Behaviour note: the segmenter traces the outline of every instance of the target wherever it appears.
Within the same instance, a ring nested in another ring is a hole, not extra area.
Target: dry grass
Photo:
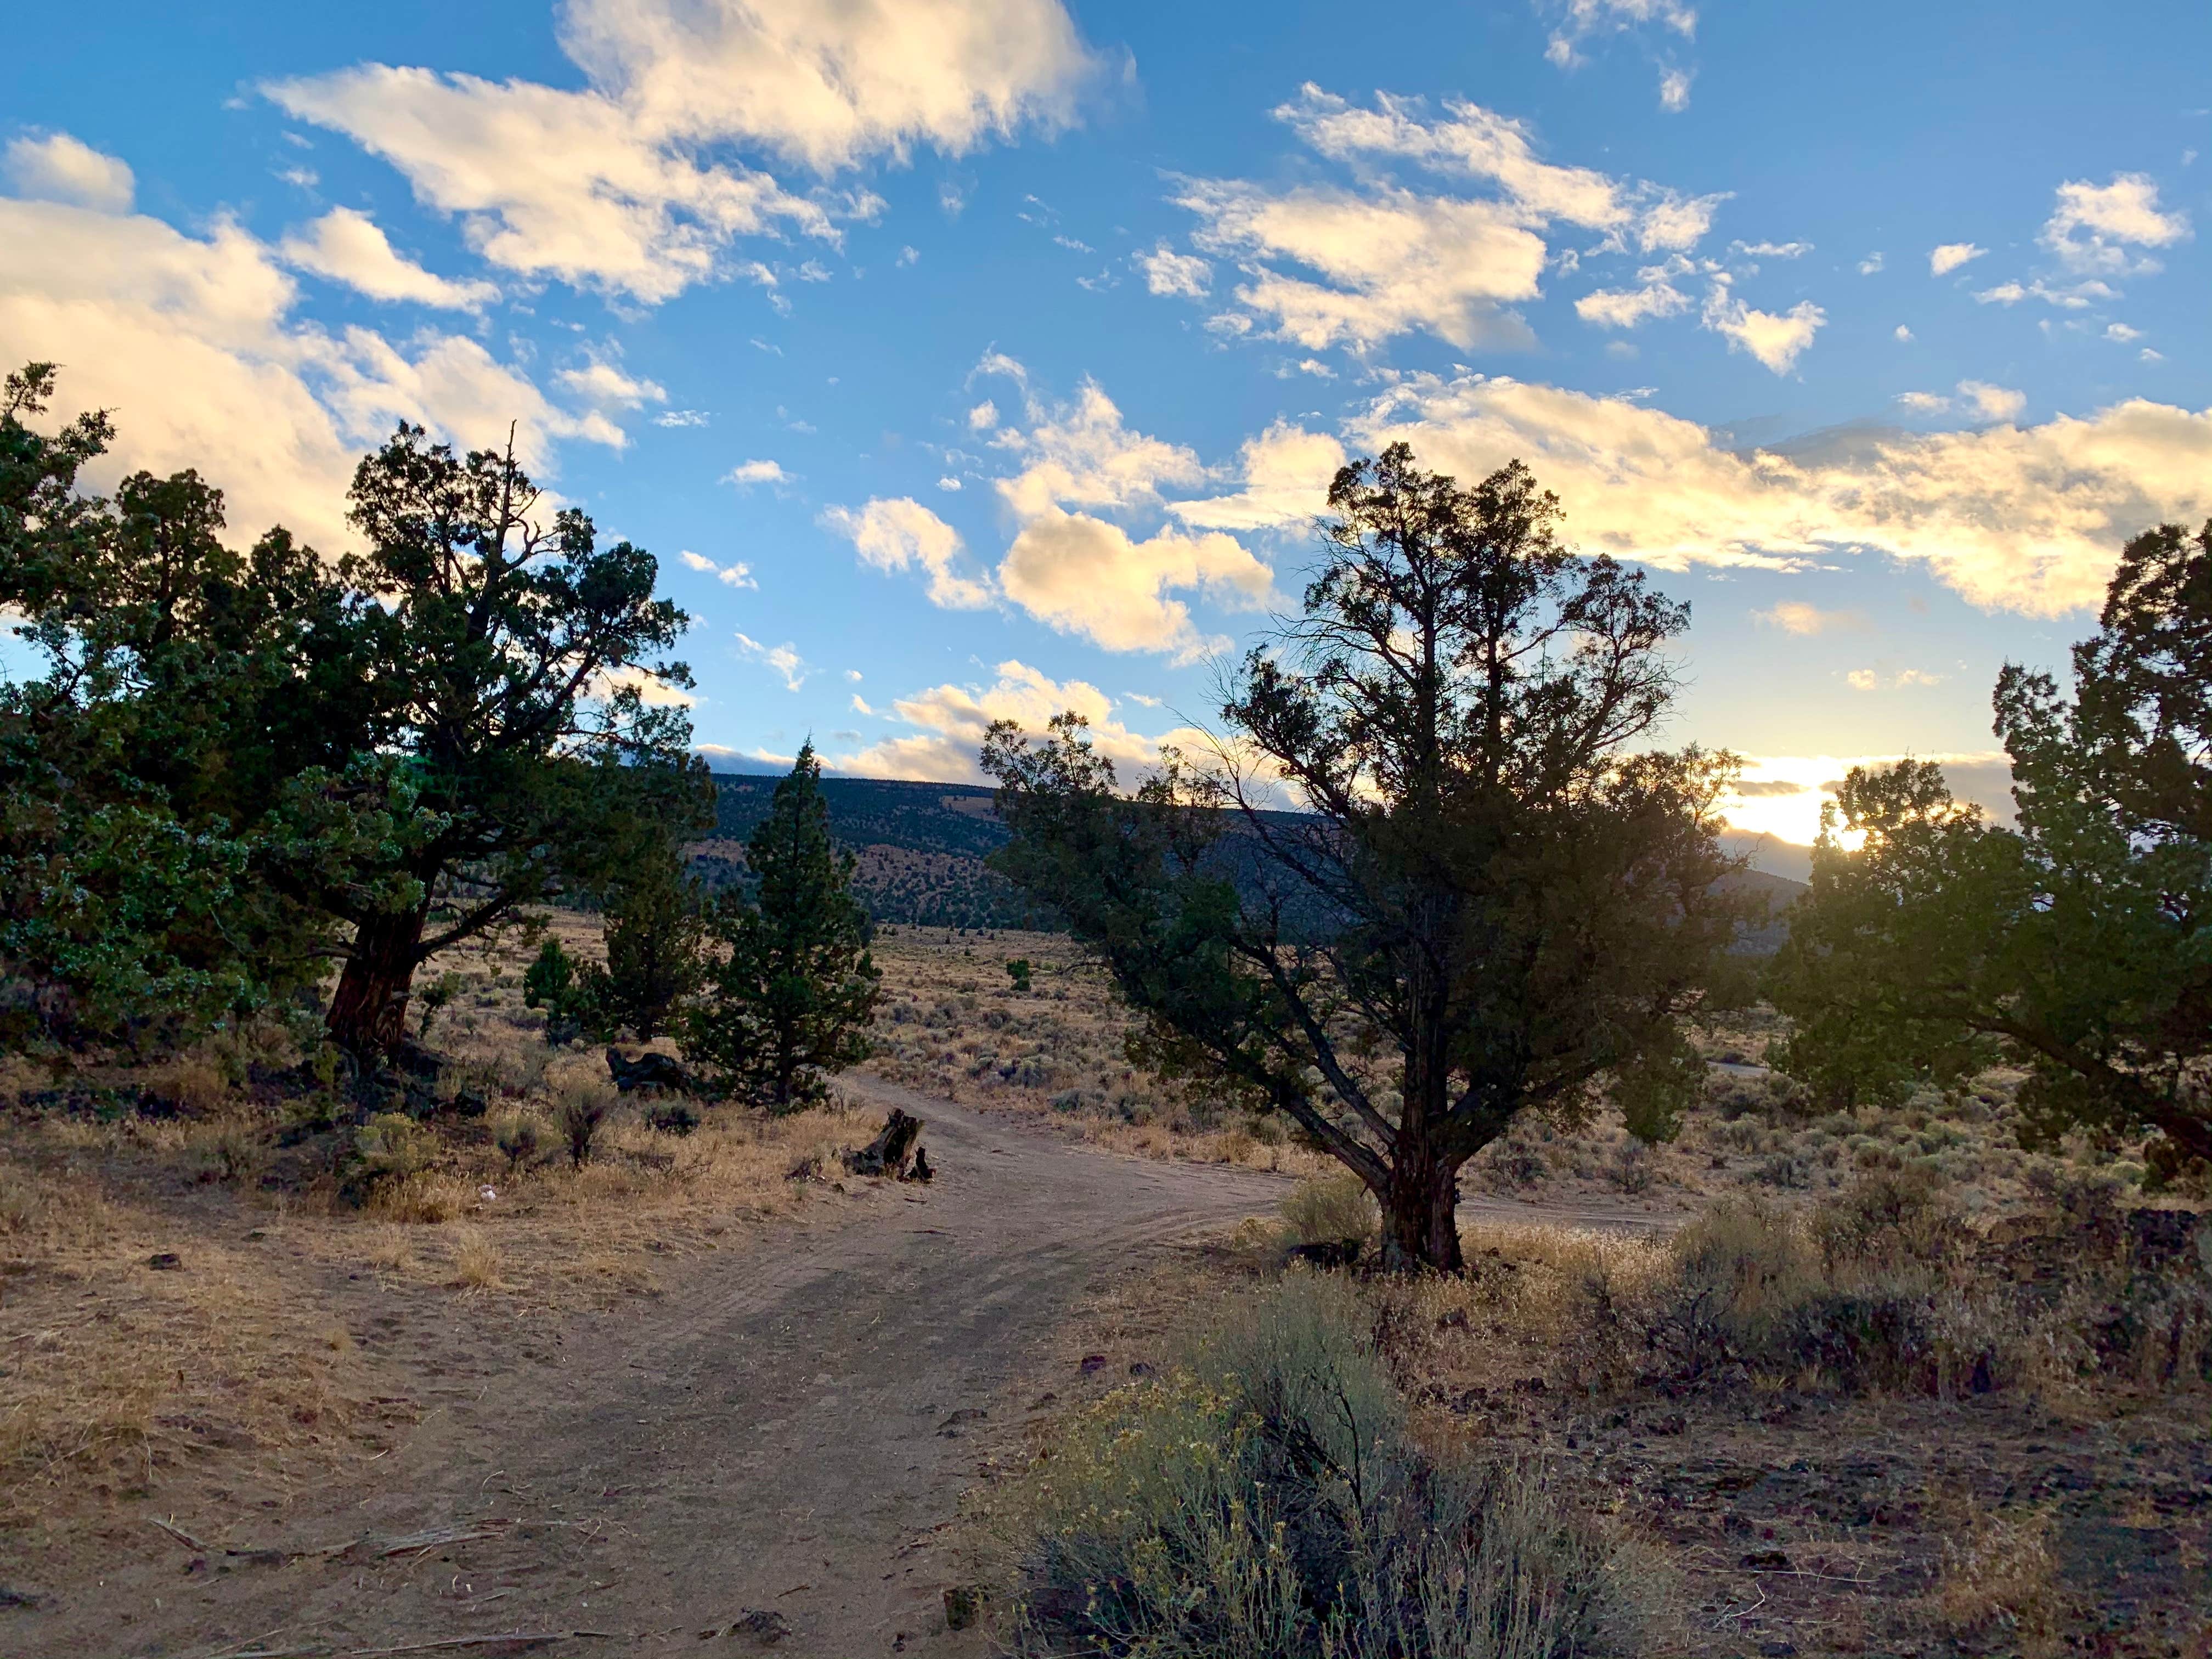
[[[884,995],[872,1032],[877,1053],[868,1069],[892,1081],[984,1109],[1018,1114],[1110,1152],[1158,1161],[1208,1162],[1304,1176],[1334,1172],[1335,1161],[1304,1145],[1280,1121],[1222,1109],[1203,1092],[1167,1084],[1129,1065],[1123,1047],[1134,1023],[1097,968],[1086,963],[1065,936],[998,931],[988,933],[905,926],[882,930],[872,951],[884,977]],[[1032,963],[1030,992],[1016,992],[1006,964],[1022,957]]]
[[[470,1296],[481,1320],[525,1322],[653,1289],[669,1260],[719,1249],[733,1231],[775,1217],[841,1212],[824,1185],[787,1178],[795,1162],[836,1170],[842,1150],[866,1142],[877,1121],[838,1104],[774,1121],[735,1108],[709,1108],[697,1132],[678,1138],[648,1127],[642,1107],[612,1095],[600,1050],[549,1050],[538,1014],[520,1006],[520,963],[466,951],[428,971],[459,971],[464,988],[432,1028],[431,1044],[453,1060],[445,1094],[471,1088],[495,1103],[485,1116],[390,1121],[358,1132],[317,1127],[315,1099],[277,1098],[249,1079],[307,1057],[292,1032],[262,1028],[141,1072],[0,1060],[0,1528],[64,1519],[166,1491],[185,1473],[237,1466],[236,1478],[279,1491],[351,1445],[374,1450],[386,1421],[409,1418],[405,1375],[377,1375],[350,1332],[389,1291]],[[586,1097],[605,1107],[587,1164],[573,1167],[553,1118],[563,1103]],[[28,1109],[20,1103],[60,1087],[79,1103],[75,1109]],[[573,950],[596,945],[596,927],[556,917]]]
[[[1927,1602],[1936,1624],[1954,1638],[1993,1638],[2030,1659],[2063,1650],[2053,1626],[2060,1607],[2059,1564],[2054,1545],[2054,1516],[2048,1508],[2000,1512],[1984,1511],[1967,1501],[1959,1534],[1946,1544],[1942,1579]]]
[[[258,1252],[192,1234],[129,1201],[117,1202],[88,1176],[35,1170],[0,1164],[0,1264],[8,1315],[0,1347],[0,1525],[19,1525],[36,1513],[82,1495],[142,1497],[165,1471],[216,1450],[263,1456],[337,1444],[354,1417],[343,1334],[265,1269]],[[173,1268],[151,1265],[165,1251],[180,1258]]]

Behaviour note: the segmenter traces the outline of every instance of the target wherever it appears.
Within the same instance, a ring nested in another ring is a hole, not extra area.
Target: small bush
[[[1298,1278],[1253,1298],[1193,1348],[1186,1363],[1161,1381],[1119,1391],[1085,1414],[1020,1488],[1002,1519],[1010,1559],[1017,1651],[1038,1655],[1097,1651],[1147,1659],[1450,1659],[1477,1654],[1510,1659],[1632,1649],[1636,1613],[1604,1534],[1565,1507],[1532,1466],[1437,1463],[1404,1435],[1401,1405],[1371,1343],[1370,1310],[1343,1282]]]
[[[501,1119],[494,1127],[494,1145],[507,1160],[511,1175],[538,1153],[541,1142],[541,1123],[536,1117],[523,1114],[514,1114]]]
[[[701,1119],[698,1110],[687,1101],[672,1100],[656,1103],[647,1108],[644,1116],[647,1126],[654,1131],[680,1137],[690,1134],[700,1126]]]
[[[1347,1173],[1304,1179],[1280,1205],[1279,1211],[1298,1244],[1307,1245],[1366,1241],[1373,1237],[1379,1224],[1379,1211],[1373,1196],[1359,1176]]]
[[[403,1113],[387,1112],[376,1115],[356,1133],[352,1158],[352,1181],[358,1192],[365,1194],[385,1184],[403,1182],[426,1170],[436,1158],[437,1144],[434,1133]]]
[[[607,1087],[592,1080],[565,1083],[557,1092],[552,1114],[553,1124],[575,1168],[580,1168],[591,1159],[597,1133],[611,1111],[613,1103]]]

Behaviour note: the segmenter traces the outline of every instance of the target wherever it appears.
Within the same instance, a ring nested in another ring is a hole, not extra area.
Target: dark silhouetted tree
[[[1170,754],[1158,775],[1127,795],[1076,717],[1061,716],[1041,745],[1001,722],[983,750],[1012,839],[993,862],[1034,898],[1059,910],[1147,1023],[1139,1056],[1286,1113],[1363,1179],[1382,1206],[1386,1260],[1397,1267],[1459,1267],[1455,1175],[1525,1111],[1578,1121],[1609,1091],[1642,1134],[1663,1135],[1704,1079],[1681,1026],[1710,997],[1748,905],[1727,890],[1716,806],[1734,772],[1729,756],[1627,752],[1662,720],[1675,687],[1664,649],[1687,615],[1608,558],[1577,556],[1557,540],[1558,504],[1518,462],[1464,489],[1397,447],[1339,471],[1329,491],[1322,563],[1274,650],[1250,653],[1223,712],[1231,729],[1211,771]],[[1267,811],[1254,775],[1280,780],[1306,811]]]
[[[1848,775],[1815,849],[1810,890],[1790,912],[1790,938],[1773,964],[1770,994],[1798,1029],[1777,1059],[1784,1069],[1842,1100],[1893,1098],[1923,1083],[1953,1088],[1998,1060],[2028,1069],[2021,1101],[2031,1141],[2081,1127],[2110,1138],[2150,1134],[2152,1165],[2162,1175],[2212,1158],[2212,523],[2195,535],[2166,524],[2130,542],[2112,580],[2097,635],[2073,650],[2075,694],[2069,703],[2050,674],[2008,665],[1995,688],[1996,731],[2011,757],[2018,828],[1992,825],[1977,806],[1954,799],[1938,766],[1915,761]]]

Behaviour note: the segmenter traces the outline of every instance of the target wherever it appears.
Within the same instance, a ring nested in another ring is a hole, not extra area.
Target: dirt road
[[[683,1266],[659,1301],[568,1322],[524,1344],[471,1334],[465,1308],[448,1299],[380,1334],[433,1378],[441,1405],[403,1444],[325,1492],[261,1519],[177,1514],[176,1526],[212,1547],[201,1561],[181,1542],[164,1554],[131,1539],[100,1585],[51,1585],[45,1606],[0,1615],[0,1647],[23,1655],[183,1656],[387,1651],[507,1632],[596,1632],[554,1652],[754,1651],[757,1638],[727,1627],[756,1613],[787,1626],[777,1653],[849,1659],[886,1653],[981,1650],[943,1632],[944,1562],[932,1540],[973,1470],[981,1412],[1006,1423],[1006,1391],[1036,1343],[1100,1275],[1146,1246],[1272,1207],[1285,1188],[1267,1175],[1105,1156],[862,1077],[854,1092],[924,1116],[935,1185],[873,1191],[840,1225],[816,1231],[789,1226]],[[289,1557],[223,1554],[225,1548],[319,1553]]]

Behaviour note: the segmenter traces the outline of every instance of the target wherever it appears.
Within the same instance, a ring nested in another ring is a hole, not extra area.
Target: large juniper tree
[[[1707,995],[1746,907],[1726,890],[1714,807],[1732,773],[1728,756],[1629,752],[1664,716],[1676,684],[1664,650],[1688,615],[1609,558],[1578,556],[1558,540],[1559,505],[1517,462],[1468,489],[1418,467],[1404,445],[1340,471],[1330,489],[1321,566],[1275,648],[1250,653],[1226,702],[1223,766],[1198,771],[1177,760],[1127,796],[1075,717],[1063,715],[1041,744],[1002,722],[983,750],[1012,838],[996,864],[1035,897],[1058,908],[1147,1021],[1148,1056],[1287,1114],[1366,1182],[1383,1207],[1387,1258],[1397,1266],[1459,1267],[1455,1175],[1525,1111],[1579,1119],[1608,1091],[1642,1133],[1662,1134],[1704,1077],[1680,1027]],[[1304,811],[1268,812],[1254,777],[1279,780]]]
[[[805,1105],[824,1092],[823,1075],[858,1062],[870,1052],[866,1029],[880,994],[880,975],[867,949],[871,930],[866,911],[854,890],[854,857],[836,848],[819,786],[820,765],[809,743],[775,790],[769,811],[747,840],[747,863],[757,890],[750,899],[740,889],[727,890],[710,915],[710,933],[725,952],[708,971],[708,990],[686,1016],[685,1054],[719,1067],[741,1091],[781,1111]]]
[[[286,811],[292,836],[276,864],[280,879],[351,926],[327,1020],[332,1037],[359,1053],[382,1053],[399,1044],[414,969],[428,957],[562,890],[605,889],[641,816],[677,823],[698,819],[712,800],[703,764],[689,754],[690,726],[678,706],[647,702],[642,690],[690,684],[685,667],[658,659],[689,621],[671,602],[653,597],[656,561],[626,541],[600,549],[591,519],[573,507],[549,512],[511,450],[457,454],[407,425],[359,467],[350,491],[350,519],[365,547],[339,565],[346,586],[372,601],[362,615],[370,684],[378,692],[362,747],[343,769],[316,769],[294,781]]]
[[[1849,775],[1814,856],[1811,890],[1790,913],[1791,936],[1774,966],[1772,996],[1799,1024],[1782,1066],[1842,1099],[1892,1097],[1921,1084],[1954,1085],[2000,1060],[2029,1071],[2022,1098],[2030,1139],[2080,1127],[2116,1138],[2149,1134],[2153,1164],[2163,1174],[2212,1158],[2212,523],[2197,533],[2162,525],[2128,544],[2112,580],[2096,635],[2075,647],[2070,702],[2049,674],[2008,665],[1995,688],[1996,731],[2011,757],[2019,825],[2001,828],[1951,795],[1938,766],[1917,761]]]
[[[56,384],[51,364],[10,374],[0,404],[0,601],[25,618],[18,626],[40,672],[0,687],[0,970],[29,991],[49,1035],[177,1036],[319,977],[332,933],[328,918],[260,880],[253,856],[280,782],[302,768],[343,760],[366,706],[356,623],[360,609],[315,554],[274,530],[242,554],[226,544],[222,495],[192,472],[125,477],[109,497],[81,491],[76,475],[112,435],[104,415],[80,416],[49,436],[36,428]]]

